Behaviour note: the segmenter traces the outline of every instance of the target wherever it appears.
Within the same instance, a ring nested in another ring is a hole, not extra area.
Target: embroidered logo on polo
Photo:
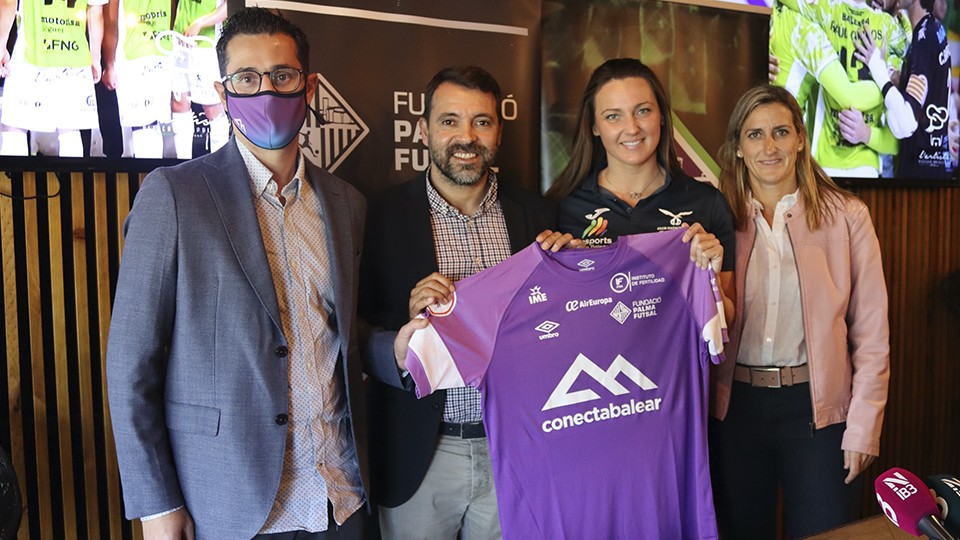
[[[663,214],[671,218],[669,222],[670,225],[675,228],[679,227],[682,225],[684,217],[692,215],[694,211],[683,211],[674,213],[662,208],[657,209]]]
[[[601,215],[604,213],[610,211],[610,208],[596,208],[595,211],[584,216],[590,222],[581,235],[581,238],[585,240],[588,245],[611,244],[612,240],[608,238],[599,238],[604,236],[610,222]]]

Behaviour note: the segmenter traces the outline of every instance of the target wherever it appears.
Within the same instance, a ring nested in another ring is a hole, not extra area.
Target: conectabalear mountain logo
[[[315,96],[311,106],[317,110],[322,120],[311,114],[307,114],[307,121],[300,134],[300,147],[306,157],[314,164],[331,172],[335,171],[339,166],[369,133],[369,128],[346,101],[321,73],[317,73],[318,84]]]
[[[545,411],[559,407],[572,405],[601,398],[597,393],[589,389],[570,391],[582,372],[598,382],[612,394],[617,396],[629,393],[628,389],[616,380],[619,375],[623,374],[643,390],[650,390],[658,388],[656,384],[622,356],[618,354],[607,370],[602,369],[581,352],[574,361],[550,396],[541,411]]]

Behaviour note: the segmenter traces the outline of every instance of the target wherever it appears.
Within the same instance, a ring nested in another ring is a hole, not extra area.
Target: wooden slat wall
[[[0,355],[7,374],[0,391],[8,406],[0,408],[0,443],[10,449],[26,504],[19,538],[140,538],[140,530],[123,519],[120,487],[106,398],[104,359],[112,296],[122,243],[121,225],[143,176],[136,174],[36,171],[0,173],[0,193],[19,198],[0,196],[0,260],[3,302],[0,311]],[[940,472],[960,474],[960,405],[960,364],[949,340],[960,333],[960,315],[949,312],[940,284],[949,271],[960,270],[960,189],[860,189],[859,194],[871,208],[883,251],[891,308],[891,388],[881,457],[868,473],[863,497],[865,514],[878,513],[872,492],[872,477],[891,466],[902,466],[922,476]]]
[[[880,240],[890,302],[891,346],[891,381],[880,457],[873,476],[892,466],[901,466],[922,476],[938,473],[960,474],[960,394],[956,390],[960,385],[960,363],[953,340],[960,337],[960,315],[949,310],[942,282],[949,272],[960,271],[960,189],[913,188],[861,190],[859,194],[870,207]],[[875,507],[872,494],[865,494],[865,500]]]
[[[122,518],[121,492],[106,397],[105,350],[111,304],[122,243],[122,225],[143,175],[136,173],[110,173],[31,171],[0,173],[0,259],[2,263],[3,308],[0,317],[3,328],[0,350],[7,377],[0,385],[0,393],[8,404],[0,409],[0,444],[10,448],[25,505],[19,539],[140,538],[140,529]]]

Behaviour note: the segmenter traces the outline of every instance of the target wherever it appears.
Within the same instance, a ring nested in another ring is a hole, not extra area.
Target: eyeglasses
[[[241,95],[249,95],[258,93],[261,89],[263,76],[267,76],[276,92],[281,93],[293,93],[298,89],[304,74],[304,70],[288,67],[282,67],[269,72],[259,72],[251,70],[244,70],[236,72],[221,79],[222,84],[229,82],[231,91]]]

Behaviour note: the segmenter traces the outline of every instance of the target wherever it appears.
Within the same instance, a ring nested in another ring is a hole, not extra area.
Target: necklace
[[[664,173],[662,169],[658,167],[658,171],[654,178],[646,183],[640,191],[624,191],[610,182],[607,173],[608,169],[602,170],[600,180],[607,185],[609,190],[619,197],[624,194],[628,195],[629,199],[635,201],[640,200],[649,188],[658,182],[661,177]]]

